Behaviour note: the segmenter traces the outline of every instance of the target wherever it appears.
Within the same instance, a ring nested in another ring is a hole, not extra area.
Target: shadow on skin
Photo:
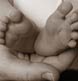
[[[61,79],[60,77],[59,81],[78,81],[78,70],[68,70],[64,71],[61,75]]]

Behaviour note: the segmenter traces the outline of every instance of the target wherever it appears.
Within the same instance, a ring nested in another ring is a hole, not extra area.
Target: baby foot
[[[31,53],[34,52],[34,42],[37,34],[37,30],[33,27],[33,25],[28,19],[23,16],[22,15],[21,21],[17,23],[11,22],[8,24],[8,30],[6,32],[6,38],[5,36],[6,41],[6,45],[13,50],[15,50],[19,52],[27,53]]]
[[[76,41],[78,38],[78,33],[74,30],[78,30],[77,26],[78,22],[77,23],[78,19],[78,14],[77,14],[78,12],[74,12],[69,18],[66,18],[66,17],[70,12],[72,9],[72,4],[68,2],[65,2],[61,4],[53,15],[50,16],[46,24],[46,26],[41,32],[39,35],[35,45],[35,49],[38,54],[46,56],[52,55],[56,55],[60,53],[61,52],[63,52],[66,48],[71,47],[71,48],[76,46]]]
[[[27,19],[23,16],[22,15],[21,13],[10,4],[8,0],[0,0],[0,7],[1,5],[0,10],[3,12],[0,12],[0,19],[1,19],[6,16],[9,21],[8,20],[8,25],[6,30],[5,31],[5,38],[6,42],[5,40],[7,46],[8,46],[8,47],[20,52],[25,52],[29,53],[33,52],[34,48],[35,47],[33,47],[36,36],[37,35],[36,32],[35,28],[33,28],[33,24]],[[4,44],[3,40],[4,42],[4,39],[1,39],[2,44],[3,42]]]

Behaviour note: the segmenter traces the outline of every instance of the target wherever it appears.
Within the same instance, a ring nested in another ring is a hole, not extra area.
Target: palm
[[[12,80],[30,80],[28,81],[35,80],[40,80],[44,79],[43,80],[45,79],[53,81],[52,80],[54,79],[55,81],[57,80],[59,75],[57,70],[55,69],[57,68],[58,69],[62,69],[62,70],[67,68],[70,63],[71,63],[75,56],[76,55],[72,53],[75,53],[72,51],[66,52],[66,55],[65,53],[61,54],[61,59],[59,55],[59,58],[58,56],[46,57],[39,56],[35,54],[31,54],[31,59],[26,61],[27,60],[21,60],[17,58],[17,57],[12,54],[8,48],[2,45],[0,45],[0,70],[1,74],[7,74],[0,79],[3,80],[9,80],[7,79]],[[45,76],[43,78],[42,75],[43,74],[46,73],[50,73]],[[58,60],[58,57],[60,61],[64,61],[62,62],[61,63],[63,63],[60,67],[60,63]],[[65,57],[69,59],[70,57],[70,60],[65,59],[67,60],[65,61],[64,59]],[[55,68],[53,67],[57,67]],[[29,75],[29,79],[28,77]]]
[[[44,81],[44,78],[41,76],[45,73],[51,73],[49,74],[54,73],[55,75],[56,76],[58,73],[55,68],[52,67],[47,65],[47,64],[35,62],[31,62],[31,60],[26,60],[28,61],[24,60],[21,60],[19,59],[10,52],[10,49],[5,46],[1,45],[0,46],[0,70],[1,74],[6,74],[6,75],[0,78],[2,80],[30,80],[28,81],[35,80],[42,80],[43,79]],[[49,79],[48,77],[45,79],[49,80],[52,80],[52,78]],[[51,75],[46,75],[49,76],[53,76]],[[57,74],[55,74],[56,72]]]

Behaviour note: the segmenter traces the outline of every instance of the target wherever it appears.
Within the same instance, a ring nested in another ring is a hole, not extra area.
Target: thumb
[[[51,71],[53,72],[46,72],[42,74],[42,79],[48,80],[51,81],[57,81],[59,78],[59,72],[56,70]]]

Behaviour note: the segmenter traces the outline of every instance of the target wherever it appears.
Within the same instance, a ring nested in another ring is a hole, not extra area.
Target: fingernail
[[[52,73],[43,73],[42,76],[43,79],[51,81],[54,81],[54,78]]]

